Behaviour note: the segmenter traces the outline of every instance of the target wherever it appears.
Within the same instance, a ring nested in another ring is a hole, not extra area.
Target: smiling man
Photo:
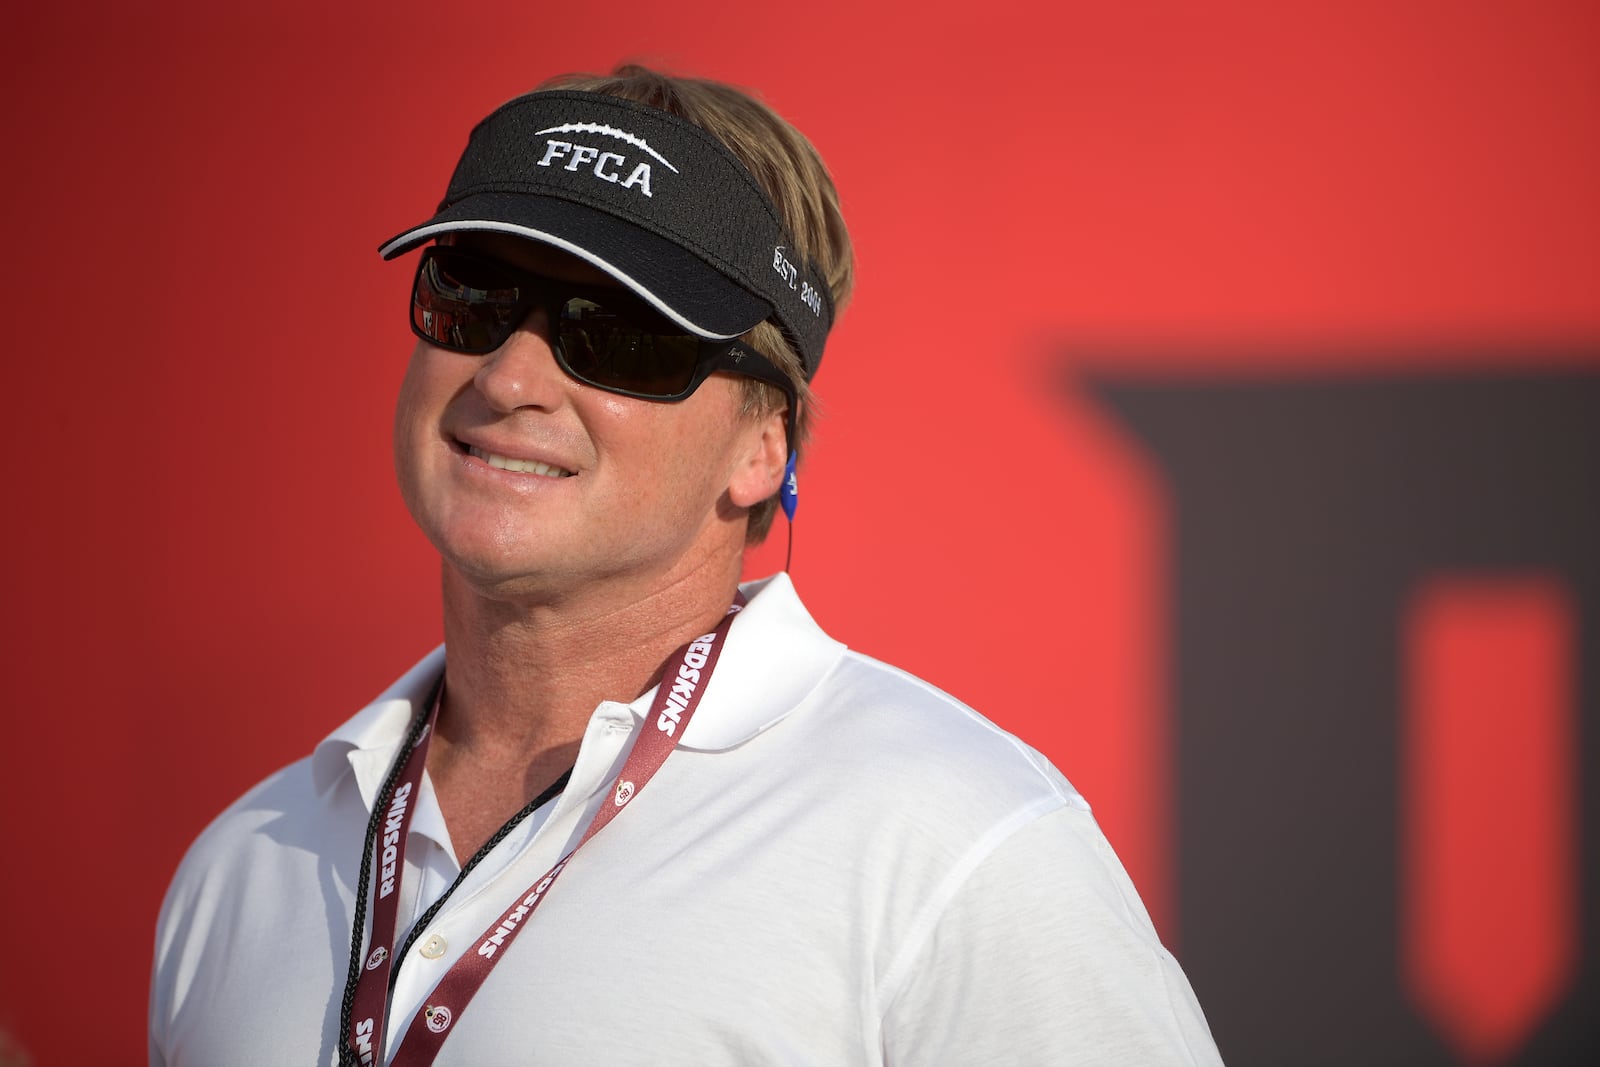
[[[1079,794],[1039,754],[925,683],[838,644],[814,624],[785,574],[739,587],[742,553],[792,501],[794,469],[825,339],[851,288],[852,255],[832,181],[808,141],[759,102],[729,87],[625,67],[612,77],[570,76],[502,106],[474,129],[438,213],[383,245],[386,258],[420,249],[407,311],[417,339],[396,409],[394,458],[405,503],[442,558],[444,644],[298,762],[256,787],[203,832],[176,875],[159,922],[150,1022],[151,1063],[172,1064],[670,1064],[1216,1064],[1203,1014]]]

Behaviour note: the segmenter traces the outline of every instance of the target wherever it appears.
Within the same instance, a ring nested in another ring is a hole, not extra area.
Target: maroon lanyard
[[[638,795],[675,748],[675,739],[690,721],[711,676],[733,618],[745,601],[741,594],[715,630],[688,643],[668,663],[651,710],[612,789],[609,802],[603,802],[577,845],[513,902],[476,940],[476,949],[463,955],[447,972],[412,1019],[393,1060],[394,1067],[423,1067],[432,1063],[451,1028],[574,855]],[[373,928],[369,951],[358,979],[347,1043],[361,1065],[382,1064],[388,1006],[388,994],[398,916],[398,884],[404,869],[408,833],[439,708],[438,699],[405,762],[381,824],[376,828]]]

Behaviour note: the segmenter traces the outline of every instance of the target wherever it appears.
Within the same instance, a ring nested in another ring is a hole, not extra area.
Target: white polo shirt
[[[816,627],[784,574],[752,585],[697,714],[649,788],[581,851],[452,1028],[438,1064],[827,1064],[1220,1064],[1199,1005],[1081,797],[1041,755],[929,684],[843,647]],[[191,1067],[333,1064],[363,837],[371,807],[412,719],[444,665],[438,649],[302,759],[254,788],[201,834],[177,872],[159,918],[150,1015],[150,1062]],[[611,784],[649,707],[650,693],[631,704],[602,703],[591,718],[567,790],[500,843],[456,891],[399,964],[389,1023],[389,1054],[435,983],[512,902],[576,843]],[[400,900],[403,933],[460,871],[434,793],[424,777],[413,820]]]

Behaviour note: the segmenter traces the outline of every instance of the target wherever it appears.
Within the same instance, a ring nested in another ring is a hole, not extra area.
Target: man
[[[245,795],[200,837],[177,874],[160,918],[151,1010],[151,1061],[158,1063],[757,1064],[1218,1063],[1204,1018],[1082,799],[1042,757],[931,686],[833,642],[808,617],[785,574],[738,589],[743,545],[761,537],[792,481],[809,392],[831,321],[850,293],[852,256],[831,179],[803,136],[736,89],[625,68],[610,78],[569,77],[501,107],[474,130],[437,215],[383,245],[387,257],[422,246],[409,312],[418,339],[397,405],[394,455],[404,500],[442,557],[445,644],[301,760]]]

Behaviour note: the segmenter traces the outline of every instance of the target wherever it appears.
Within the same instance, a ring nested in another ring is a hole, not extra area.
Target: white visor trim
[[[589,263],[624,285],[672,322],[695,336],[714,341],[731,340],[743,335],[719,333],[696,324],[668,305],[645,285],[602,257],[554,234],[515,224],[491,220],[463,220],[427,225],[406,232],[382,247],[379,253],[386,258],[396,254],[403,247],[413,247],[424,240],[452,232],[500,232],[520,237],[557,248]]]

